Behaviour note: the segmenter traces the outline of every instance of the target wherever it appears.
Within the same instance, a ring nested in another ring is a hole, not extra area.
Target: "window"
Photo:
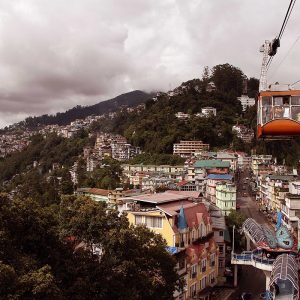
[[[208,260],[204,259],[201,261],[201,271],[204,272],[206,271],[206,261]]]
[[[135,225],[143,224],[143,216],[139,215],[135,215]]]
[[[223,231],[219,231],[219,236],[223,236],[224,235]]]
[[[147,227],[158,228],[162,228],[162,218],[160,217],[145,216],[139,215],[135,215],[135,225],[145,224]]]
[[[206,285],[206,280],[207,282],[206,276],[203,278],[202,279],[200,282],[200,290],[201,290],[205,289]]]
[[[211,254],[210,259],[210,264],[212,267],[215,266],[215,254],[213,254],[215,253]]]
[[[219,245],[219,253],[222,254],[224,253],[224,245]]]
[[[196,295],[196,283],[192,285],[191,284],[190,291],[190,297],[195,297]]]
[[[160,217],[152,217],[146,216],[146,225],[147,227],[162,228],[162,218]]]
[[[219,259],[219,265],[218,263],[219,267],[219,268],[223,268],[224,264],[224,263],[223,259]]]
[[[179,269],[180,270],[185,268],[185,257],[183,256],[181,256],[178,261]]]
[[[210,274],[210,282],[212,285],[215,281],[215,273],[214,272]]]
[[[195,265],[192,265],[190,273],[190,278],[196,278],[197,274],[197,264],[193,264]]]

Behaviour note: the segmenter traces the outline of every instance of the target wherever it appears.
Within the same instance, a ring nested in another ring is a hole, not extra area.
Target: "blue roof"
[[[229,174],[210,174],[205,178],[208,179],[224,180],[232,180],[233,178],[233,176]]]
[[[176,254],[178,251],[177,247],[166,247],[166,250],[171,254]]]
[[[184,229],[188,227],[185,216],[183,207],[181,207],[180,212],[178,216],[178,229]]]

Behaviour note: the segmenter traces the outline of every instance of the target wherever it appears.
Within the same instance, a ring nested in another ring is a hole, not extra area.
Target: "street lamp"
[[[235,225],[233,225],[233,239],[232,252],[233,255],[234,251],[234,244],[235,240],[234,239],[235,229]]]

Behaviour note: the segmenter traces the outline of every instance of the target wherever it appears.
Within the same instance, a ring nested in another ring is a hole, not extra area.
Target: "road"
[[[259,299],[259,293],[265,292],[266,286],[265,287],[266,282],[264,272],[251,266],[239,266],[238,273],[238,286],[237,291],[229,298],[232,300],[236,300],[239,295],[243,292],[248,292],[252,294],[254,300]],[[260,224],[266,226],[271,227],[264,216],[259,210],[254,198],[251,197],[248,192],[248,184],[243,183],[246,177],[250,177],[249,174],[242,174],[239,181],[237,183],[237,192],[238,202],[240,205],[240,211],[245,215],[256,220]],[[242,189],[246,186],[246,190]]]

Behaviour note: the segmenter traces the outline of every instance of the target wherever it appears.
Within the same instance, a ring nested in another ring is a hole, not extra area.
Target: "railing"
[[[232,253],[232,259],[246,261],[253,261],[266,265],[272,265],[275,260],[275,259],[264,258],[264,257],[257,255],[262,253],[262,250],[254,250],[253,252],[247,251],[245,251],[240,254],[238,254]]]

